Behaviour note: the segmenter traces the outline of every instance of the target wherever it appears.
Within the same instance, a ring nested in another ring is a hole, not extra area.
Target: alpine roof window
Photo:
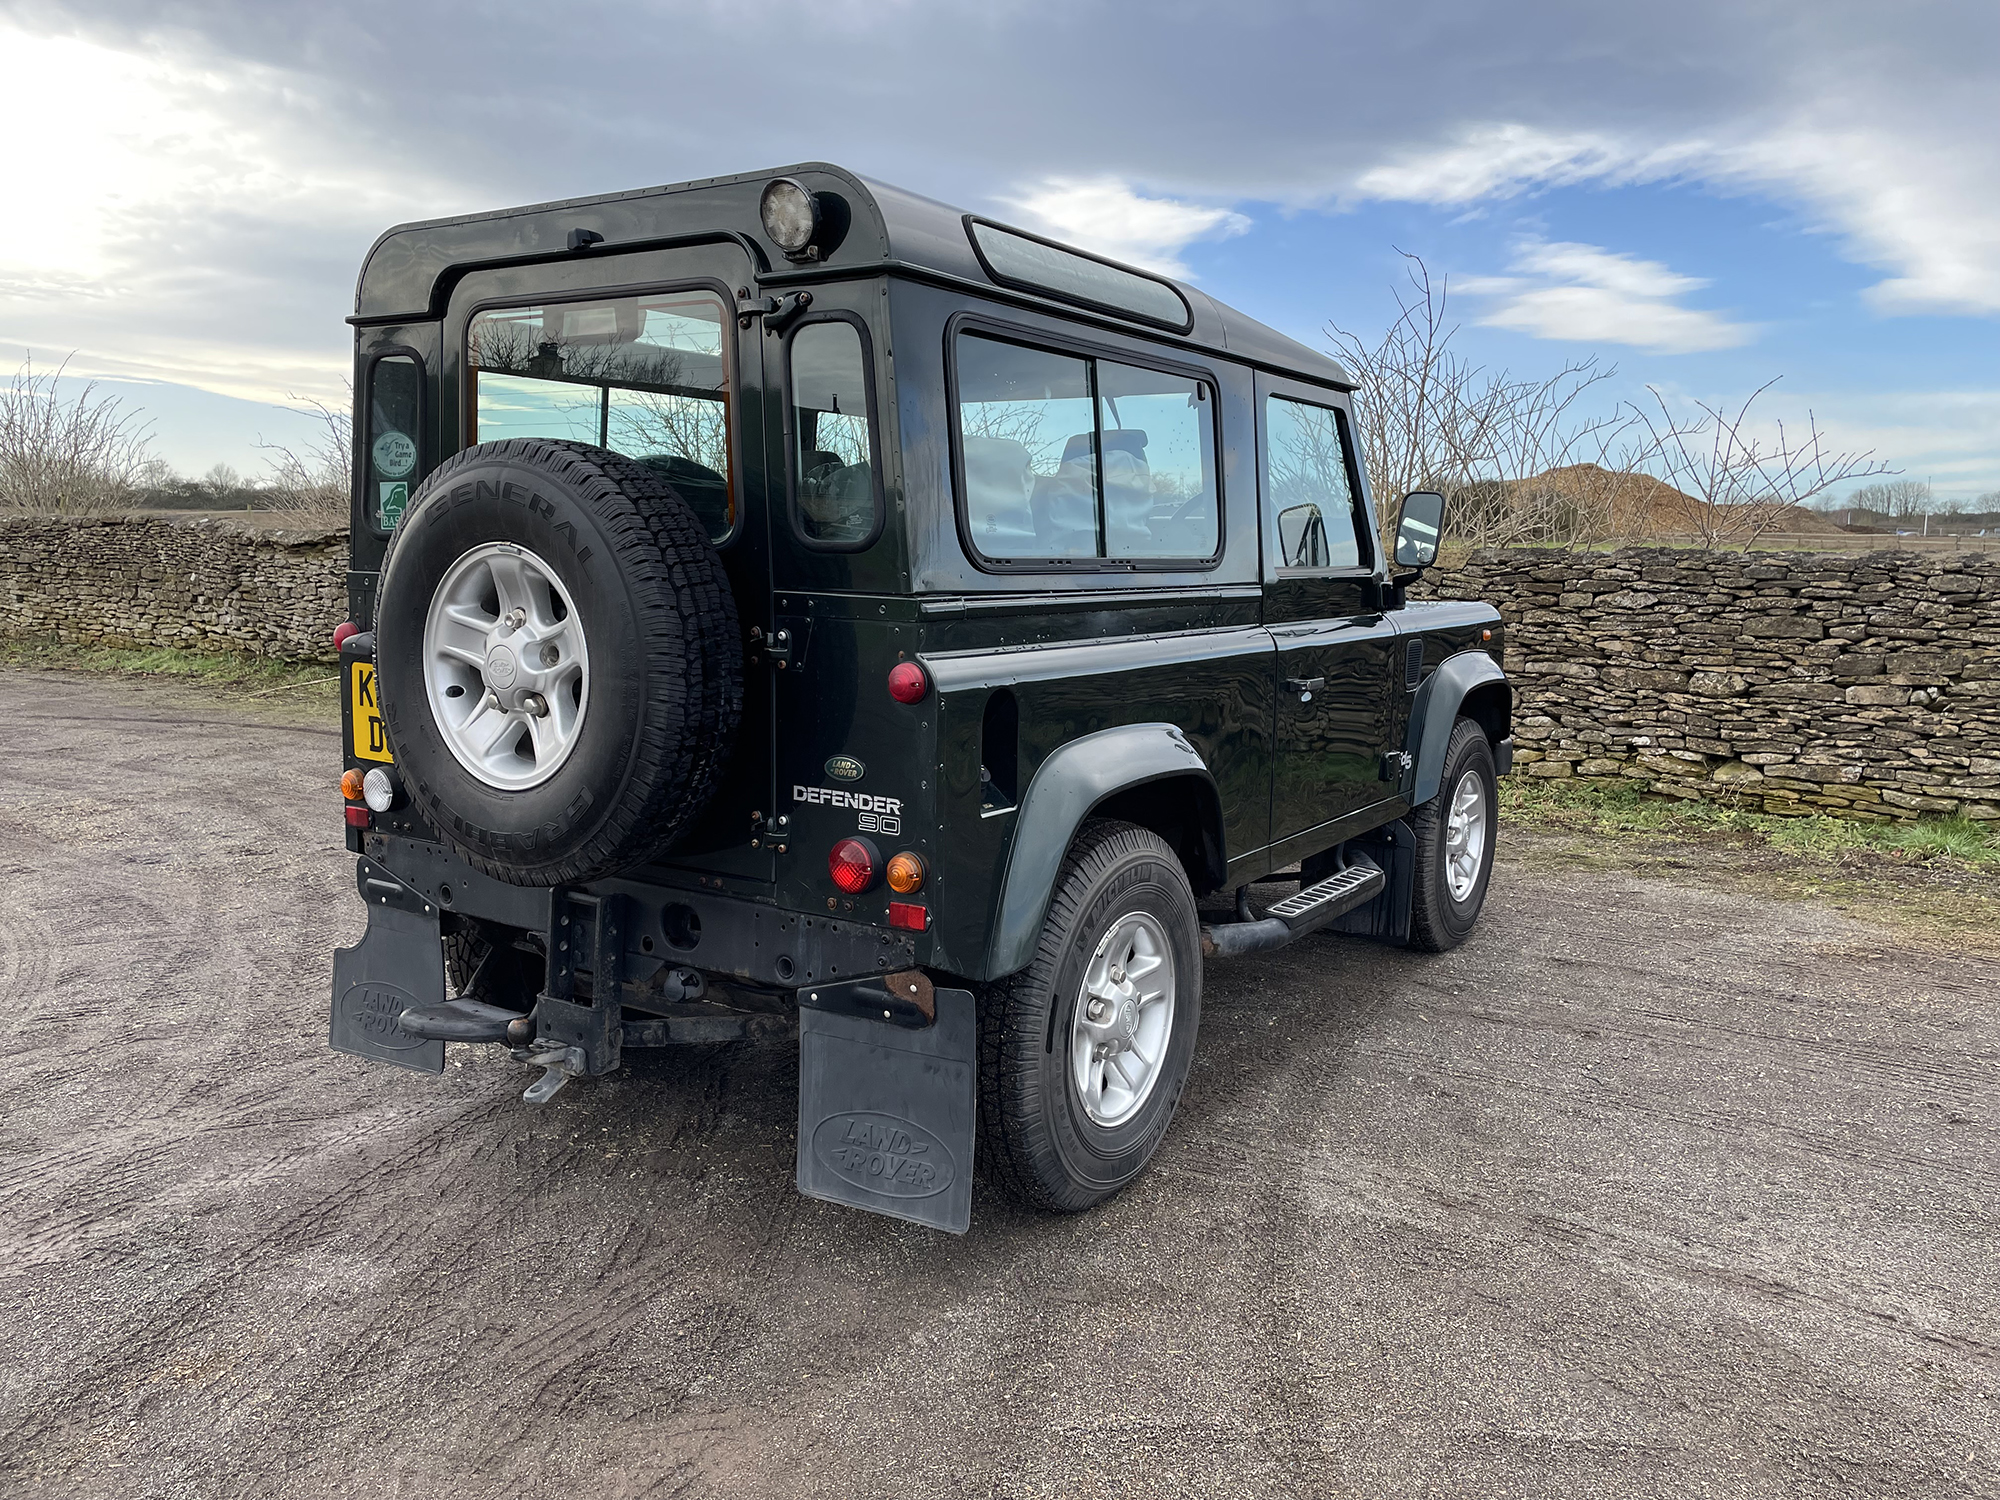
[[[788,425],[795,526],[808,545],[824,551],[858,551],[873,543],[880,530],[882,507],[876,455],[874,400],[865,334],[859,324],[839,315],[798,324],[788,339]]]
[[[473,389],[471,442],[530,437],[569,439],[618,452],[661,474],[685,498],[714,541],[723,539],[734,524],[735,508],[729,458],[728,330],[734,322],[719,298],[708,292],[680,292],[600,301],[493,309],[475,314],[468,328],[468,361]]]
[[[406,509],[411,489],[420,481],[422,384],[422,367],[412,354],[391,353],[376,359],[369,373],[368,421],[363,507],[367,523],[380,535],[392,532]]]
[[[1041,239],[968,217],[967,228],[979,257],[994,280],[1044,292],[1069,300],[1110,310],[1185,333],[1191,326],[1191,313],[1181,294],[1167,282]]]
[[[962,501],[966,535],[979,556],[995,561],[1059,566],[1070,561],[1204,565],[1218,554],[1220,533],[1213,388],[1198,377],[1091,356],[1052,351],[965,332],[957,336],[954,366]]]

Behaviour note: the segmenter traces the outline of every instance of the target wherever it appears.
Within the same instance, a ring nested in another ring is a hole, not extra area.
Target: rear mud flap
[[[878,980],[800,992],[800,1111],[796,1187],[803,1194],[963,1235],[970,1226],[976,1098],[976,1025],[974,996],[965,990],[934,989],[935,1019],[928,1024],[884,991]]]
[[[367,930],[358,946],[335,950],[330,1042],[334,1050],[440,1074],[444,1067],[444,1042],[419,1036],[402,1028],[399,1017],[408,1008],[440,1005],[446,1000],[439,915],[413,892],[363,864],[361,884],[369,915]]]

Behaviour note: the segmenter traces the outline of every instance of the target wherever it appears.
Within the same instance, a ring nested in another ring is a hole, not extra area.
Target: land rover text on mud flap
[[[351,626],[342,627],[348,837],[369,927],[335,962],[330,1040],[341,1051],[438,1072],[447,1043],[495,1043],[537,1070],[527,1100],[618,1068],[624,1049],[797,1034],[801,1066],[796,1178],[802,1192],[961,1232],[968,1226],[975,1136],[996,1180],[1046,1209],[1083,1210],[1132,1180],[1159,1146],[1187,1077],[1208,960],[1276,947],[1326,927],[1435,952],[1461,942],[1481,911],[1494,854],[1495,780],[1512,758],[1500,617],[1482,603],[1408,603],[1405,585],[1435,559],[1443,500],[1406,496],[1392,557],[1381,556],[1341,366],[1187,287],[817,163],[782,170],[393,228],[370,250],[357,287]],[[1281,875],[1297,886],[1260,910],[1250,892]]]

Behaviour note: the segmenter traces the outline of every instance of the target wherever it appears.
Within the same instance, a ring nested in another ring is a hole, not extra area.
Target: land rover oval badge
[[[859,760],[847,755],[836,755],[825,762],[824,771],[829,779],[840,782],[855,782],[861,780],[865,772],[865,767]]]

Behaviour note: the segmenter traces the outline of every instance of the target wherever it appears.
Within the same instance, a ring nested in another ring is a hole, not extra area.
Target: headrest
[[[1142,429],[1110,429],[1103,434],[1106,453],[1124,452],[1143,462],[1149,435]],[[1090,456],[1092,434],[1083,433],[1071,436],[1067,441],[1062,459],[1064,463],[1084,460]]]

